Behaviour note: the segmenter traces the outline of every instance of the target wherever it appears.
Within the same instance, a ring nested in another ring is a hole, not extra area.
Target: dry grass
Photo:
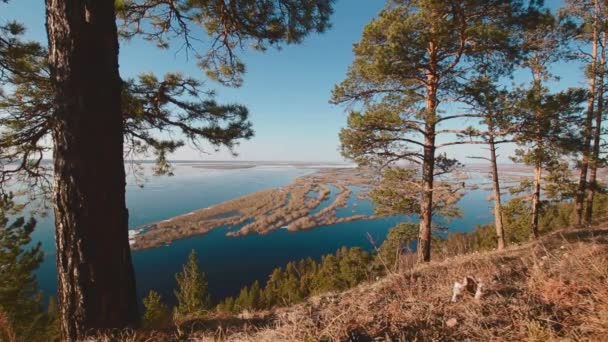
[[[608,263],[608,230],[569,232],[551,235],[540,242],[519,247],[503,252],[467,255],[425,265],[404,273],[390,276],[375,283],[364,285],[344,293],[319,296],[294,307],[276,310],[273,325],[255,332],[236,332],[228,336],[227,340],[244,341],[362,341],[373,340],[402,341],[425,340],[518,341],[584,340],[601,341],[608,337]],[[470,274],[483,280],[487,287],[481,300],[466,297],[455,303],[450,302],[453,283]],[[214,339],[211,335],[200,332],[191,336],[199,340]]]
[[[511,248],[501,252],[476,253],[433,262],[391,275],[374,283],[365,284],[345,292],[314,297],[298,305],[269,312],[243,314],[239,317],[217,316],[191,321],[165,332],[149,332],[135,331],[105,340],[146,341],[421,341],[606,341],[608,329],[608,229],[558,231],[537,242]],[[485,283],[485,292],[480,301],[466,295],[454,304],[451,300],[453,282],[472,275]]]
[[[0,311],[0,341],[12,342],[16,342],[17,340],[16,334],[8,317],[1,308]]]

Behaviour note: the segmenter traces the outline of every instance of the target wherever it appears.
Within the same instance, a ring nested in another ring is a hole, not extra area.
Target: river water
[[[359,246],[369,250],[374,247],[370,241],[378,245],[383,241],[389,229],[397,223],[406,220],[415,221],[415,218],[401,217],[390,217],[380,219],[349,222],[320,227],[309,231],[291,232],[281,229],[263,236],[226,237],[225,232],[232,227],[224,227],[214,230],[208,234],[184,239],[159,248],[133,252],[133,258],[136,274],[137,287],[140,298],[151,289],[159,291],[169,303],[173,302],[173,290],[176,284],[174,274],[179,271],[191,250],[197,250],[201,268],[207,275],[210,291],[214,300],[239,293],[240,288],[257,280],[263,284],[272,270],[290,261],[308,257],[319,259],[321,255],[332,253],[341,246]],[[143,187],[139,187],[133,176],[129,177],[127,189],[127,205],[129,209],[131,228],[163,220],[260,190],[286,185],[299,176],[314,173],[316,169],[285,166],[260,166],[252,168],[225,170],[207,169],[178,164],[172,177],[147,177]],[[37,273],[38,282],[45,295],[54,295],[56,288],[53,219],[51,215],[39,219],[38,225],[33,235],[34,242],[41,241],[46,258]],[[468,191],[459,203],[464,215],[448,224],[450,232],[471,230],[478,224],[492,221],[488,191],[481,189]],[[358,199],[356,195],[360,189],[354,188],[354,192],[348,202],[348,207],[336,210],[338,216],[357,214],[372,214],[373,208],[369,201]],[[472,177],[472,182],[481,182],[482,178],[477,174]]]

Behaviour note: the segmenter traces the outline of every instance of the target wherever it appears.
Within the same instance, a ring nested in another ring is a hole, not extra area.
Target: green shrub
[[[187,263],[183,267],[182,272],[176,274],[176,278],[178,287],[175,293],[177,300],[177,305],[174,310],[176,318],[180,318],[195,314],[200,314],[206,312],[210,307],[210,296],[208,292],[208,285],[205,273],[200,270],[198,262],[197,253],[193,250],[189,256]]]
[[[155,291],[151,290],[148,294],[143,300],[145,310],[142,322],[143,328],[161,328],[165,326],[169,323],[170,319],[170,312],[167,306],[163,303],[161,295]]]
[[[9,223],[9,217],[19,213],[22,208],[15,205],[11,196],[3,195],[0,199],[0,309],[6,317],[16,335],[23,341],[45,341],[54,340],[53,336],[47,336],[47,329],[51,321],[44,310],[42,294],[39,290],[34,273],[38,268],[43,260],[43,254],[40,243],[30,246],[31,235],[36,225],[35,219],[26,220],[21,216]]]

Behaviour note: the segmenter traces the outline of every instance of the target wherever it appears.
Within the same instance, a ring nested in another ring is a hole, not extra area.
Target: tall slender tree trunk
[[[540,189],[542,170],[542,165],[540,161],[536,161],[534,169],[534,175],[532,197],[532,204],[531,202],[532,212],[531,232],[530,239],[533,240],[538,238],[540,206],[540,197],[541,187]]]
[[[580,164],[579,183],[575,199],[576,226],[581,226],[583,222],[583,215],[585,196],[585,191],[587,187],[587,178],[589,163],[591,152],[592,128],[596,90],[597,55],[598,51],[598,14],[596,10],[593,28],[592,59],[590,72],[592,76],[589,80],[589,96],[585,121],[583,129],[584,136],[583,141],[582,159]]]
[[[542,168],[545,154],[543,142],[544,142],[544,135],[542,129],[537,125],[535,128],[536,131],[534,151],[534,175],[532,191],[531,206],[532,215],[530,237],[530,241],[538,238],[540,207],[541,184],[542,178]],[[533,90],[540,96],[542,96],[542,73],[537,69],[533,71]],[[546,119],[541,111],[535,113],[537,122],[541,122]]]
[[[436,111],[438,103],[437,96],[436,77],[429,76],[430,85],[427,89],[426,109],[427,113],[425,128],[425,137],[424,142],[422,179],[423,183],[423,192],[420,204],[420,217],[419,236],[417,249],[417,258],[418,262],[428,262],[431,258],[432,215],[433,209],[433,195],[434,177],[435,155],[435,143]]]
[[[118,43],[113,0],[46,0],[50,70],[56,97],[53,136],[54,143],[55,201],[55,213],[58,285],[62,332],[65,340],[72,341],[83,338],[87,333],[100,329],[125,327],[137,321],[137,307],[134,275],[128,241],[128,213],[125,203],[125,176],[123,156],[123,123],[121,113],[121,82],[118,69]]]
[[[492,135],[489,140],[490,152],[491,159],[490,157],[492,172],[493,185],[494,197],[494,216],[495,226],[497,237],[497,245],[499,251],[505,248],[505,240],[502,213],[501,193],[500,188],[498,169],[497,165],[496,146],[494,136]],[[490,126],[490,132],[492,129]]]
[[[598,74],[597,101],[597,107],[595,113],[595,125],[593,135],[593,147],[590,166],[589,182],[587,190],[587,195],[585,207],[585,224],[590,225],[593,218],[593,205],[595,193],[597,186],[597,171],[598,167],[601,141],[601,130],[603,113],[604,99],[604,84],[606,61],[606,45],[607,41],[606,32],[602,32],[600,59],[600,64]]]
[[[434,131],[434,127],[430,128],[428,124],[425,140],[423,167],[423,190],[422,199],[420,205],[420,221],[418,245],[418,252],[417,256],[418,262],[429,262],[431,257],[432,216],[433,206],[434,167],[434,155],[435,151],[434,142],[434,133],[428,131]]]

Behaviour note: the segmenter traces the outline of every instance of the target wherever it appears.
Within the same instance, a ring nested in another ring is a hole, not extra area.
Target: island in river
[[[337,223],[374,218],[376,216],[364,215],[353,215],[339,218],[336,214],[336,209],[346,206],[348,198],[352,195],[352,186],[368,188],[373,178],[369,171],[356,168],[325,168],[311,175],[299,177],[286,186],[257,192],[183,215],[134,229],[130,233],[130,242],[134,250],[158,247],[176,240],[207,233],[213,229],[228,226],[237,228],[226,233],[227,236],[241,236],[254,233],[263,234],[282,228],[292,231],[302,230]],[[334,200],[326,206],[320,208],[321,203],[327,201],[332,193],[332,187],[336,191]],[[365,196],[365,191],[360,191],[357,196]]]
[[[166,220],[139,227],[130,231],[130,241],[132,249],[137,250],[159,247],[177,240],[207,233],[216,228],[229,227],[225,235],[233,237],[254,234],[264,235],[281,228],[291,231],[305,230],[338,223],[378,218],[380,216],[355,214],[345,216],[336,214],[336,209],[347,207],[347,202],[353,193],[353,186],[363,189],[356,194],[360,199],[364,198],[375,177],[369,169],[328,166],[320,169],[314,174],[298,177],[289,184],[281,187],[256,192]],[[503,185],[510,186],[529,176],[529,168],[518,166],[505,166],[500,169],[505,180]],[[467,166],[465,173],[450,175],[453,180],[465,182],[468,172],[483,174],[489,171],[487,165],[479,166]],[[480,186],[490,186],[479,181],[467,184],[466,189],[475,189]],[[234,168],[249,168],[250,164],[239,164]],[[212,164],[211,167],[228,168],[223,164]]]

